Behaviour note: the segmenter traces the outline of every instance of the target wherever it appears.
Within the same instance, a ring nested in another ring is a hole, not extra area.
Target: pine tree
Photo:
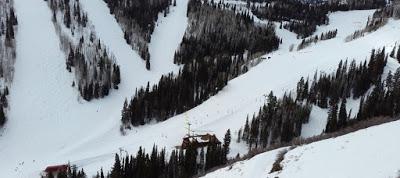
[[[64,1],[65,3],[64,23],[68,29],[69,28],[71,27],[71,18],[69,0],[66,0]]]
[[[364,113],[363,115],[364,111],[364,98],[363,96],[360,100],[359,108],[359,112],[357,114],[357,120],[361,120],[364,119]]]
[[[128,124],[130,120],[130,116],[129,112],[130,113],[127,99],[126,98],[123,106],[122,112],[121,116],[122,114],[121,120],[122,118],[122,122],[124,125],[128,125]]]
[[[114,78],[112,78],[114,89],[118,89],[118,83],[119,85],[121,81],[120,76],[120,70],[118,65],[114,64],[113,67],[113,73],[112,77]]]
[[[342,102],[340,106],[338,120],[338,128],[341,128],[346,127],[347,123],[347,118],[346,103],[346,98],[344,98],[343,97]]]
[[[115,154],[115,160],[114,165],[111,172],[111,178],[119,178],[123,175],[121,174],[122,172],[120,159],[118,155],[119,154]]]
[[[243,132],[242,139],[248,143],[249,134],[250,132],[250,128],[249,123],[248,116],[247,116]]]
[[[100,178],[106,178],[104,176],[103,169],[101,167]]]
[[[190,177],[196,174],[197,174],[197,154],[197,149],[193,146],[189,145],[189,146],[186,150],[185,154],[184,165],[185,176],[183,177]]]
[[[225,154],[228,154],[229,152],[229,148],[231,141],[231,136],[230,129],[228,129],[225,135],[224,140],[223,146]]]
[[[146,69],[149,70],[150,70],[150,61],[149,57],[146,61]]]
[[[3,106],[0,106],[0,126],[4,125],[6,121],[6,116],[5,115]]]
[[[399,63],[400,63],[400,45],[398,48],[396,57]]]
[[[241,127],[238,131],[237,139],[237,143],[240,143],[240,141],[242,137],[242,129]]]
[[[328,132],[333,132],[337,130],[337,118],[338,106],[337,101],[331,100],[330,103],[330,107],[328,115],[328,120],[325,132],[330,133]]]
[[[199,161],[200,159],[199,164],[199,173],[203,173],[204,172],[205,164],[204,156],[205,157],[204,150],[203,146],[200,150],[200,156]]]
[[[394,47],[391,52],[389,56],[393,58],[395,58],[396,47]]]
[[[57,178],[67,178],[67,176],[66,172],[62,171],[60,171],[57,176]]]

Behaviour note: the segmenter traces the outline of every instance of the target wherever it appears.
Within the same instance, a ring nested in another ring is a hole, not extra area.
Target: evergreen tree
[[[226,154],[230,153],[229,152],[229,148],[231,141],[231,136],[230,129],[228,129],[225,135],[224,140],[223,147]]]
[[[244,128],[242,139],[246,141],[248,143],[249,134],[250,130],[248,116],[247,116]]]
[[[6,118],[3,107],[2,105],[0,108],[0,126],[4,125],[6,121]]]
[[[396,58],[400,64],[400,47],[399,45],[397,52]]]
[[[200,155],[199,164],[199,173],[203,173],[204,171],[205,166],[205,162],[204,158],[205,158],[204,148],[203,147],[200,149],[200,153],[199,157]]]
[[[347,122],[347,118],[346,103],[346,98],[342,98],[342,100],[339,111],[338,122],[338,128],[342,128],[346,126]]]
[[[237,143],[240,143],[240,141],[242,137],[242,129],[241,127],[238,131],[237,139]]]
[[[118,178],[122,177],[122,173],[121,175],[122,172],[120,159],[118,155],[119,154],[115,154],[115,160],[114,165],[112,169],[110,177],[113,178]]]
[[[325,132],[327,132],[327,133],[336,131],[338,128],[337,118],[338,118],[337,114],[338,110],[338,105],[337,101],[333,100],[331,100],[330,103],[330,107],[328,115],[328,120]]]

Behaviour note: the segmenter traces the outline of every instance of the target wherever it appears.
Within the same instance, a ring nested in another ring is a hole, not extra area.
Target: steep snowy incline
[[[160,14],[154,31],[152,37],[151,41],[149,45],[149,51],[151,55],[151,71],[158,73],[166,73],[172,70],[176,72],[179,70],[178,66],[173,63],[173,60],[175,52],[179,47],[185,32],[186,28],[188,24],[188,19],[186,15],[187,11],[187,6],[188,0],[177,0],[177,7],[171,7],[170,13],[165,18],[162,13]]]
[[[400,135],[400,121],[393,122],[365,129],[339,137],[321,141],[298,147],[288,152],[281,163],[283,170],[269,174],[278,151],[275,150],[258,155],[254,158],[236,163],[232,167],[222,168],[203,177],[206,178],[217,178],[221,177],[240,178],[249,175],[254,178],[272,178],[276,177],[285,178],[290,178],[294,177],[299,178],[319,177],[334,178],[354,177],[371,178],[394,178],[399,176],[400,166],[399,167],[400,158],[398,151],[400,148],[400,143],[397,139],[393,139],[393,135]],[[256,166],[256,168],[251,167]]]
[[[388,24],[381,29],[364,37],[348,43],[344,43],[344,38],[365,24],[368,17],[373,11],[363,11],[339,12],[331,14],[332,24],[317,29],[321,32],[338,28],[339,34],[337,38],[317,43],[301,51],[289,52],[288,48],[291,43],[300,43],[293,34],[289,33],[285,30],[278,30],[278,34],[283,37],[284,43],[281,49],[269,55],[271,59],[265,61],[253,68],[247,73],[231,81],[222,91],[199,106],[187,112],[160,123],[138,127],[129,132],[127,136],[116,139],[114,135],[118,132],[118,124],[106,134],[99,135],[84,144],[68,149],[62,157],[67,158],[78,165],[83,167],[90,173],[95,173],[101,167],[106,168],[111,166],[114,158],[112,153],[123,152],[135,153],[140,145],[150,150],[154,143],[169,150],[180,144],[182,137],[186,134],[185,123],[185,118],[189,119],[195,132],[211,132],[216,133],[218,137],[222,138],[225,132],[229,127],[233,132],[243,125],[247,115],[258,111],[259,107],[264,103],[265,99],[264,95],[272,91],[279,96],[286,91],[294,89],[301,76],[312,76],[316,70],[331,72],[335,70],[340,60],[350,58],[359,61],[365,60],[370,54],[371,49],[386,46],[389,51],[400,38],[395,36],[400,28],[399,21],[390,20]],[[234,143],[231,150],[232,156],[239,152],[246,152],[246,146]],[[389,63],[394,68],[399,65],[391,59]],[[234,140],[238,133],[232,133]]]
[[[241,127],[247,115],[257,111],[266,98],[262,96],[272,90],[279,96],[288,90],[293,89],[301,76],[312,76],[315,70],[333,71],[340,60],[349,57],[360,61],[369,56],[371,48],[386,46],[389,51],[400,38],[397,34],[400,28],[399,21],[391,21],[381,29],[364,37],[348,43],[344,43],[344,38],[366,23],[367,18],[373,11],[336,12],[330,15],[331,25],[318,28],[319,32],[339,28],[338,38],[318,43],[302,51],[288,52],[291,43],[300,43],[292,33],[280,28],[277,33],[284,39],[283,44],[279,50],[268,55],[271,59],[264,61],[245,74],[233,80],[218,94],[194,109],[163,122],[135,128],[128,132],[127,136],[122,137],[119,131],[121,110],[124,99],[131,97],[137,87],[145,85],[149,80],[152,84],[159,80],[161,73],[176,69],[169,57],[173,55],[174,49],[170,46],[166,49],[161,47],[168,45],[177,46],[181,39],[175,39],[184,33],[183,25],[171,35],[170,41],[165,37],[175,24],[185,24],[187,19],[181,17],[186,8],[187,0],[177,0],[177,5],[166,18],[159,18],[163,21],[156,28],[151,46],[151,51],[154,58],[155,71],[146,71],[144,63],[124,40],[122,31],[102,0],[82,0],[83,5],[95,27],[98,35],[116,56],[118,63],[121,67],[122,82],[119,90],[113,92],[104,99],[87,102],[78,99],[78,93],[71,87],[72,77],[65,69],[65,60],[59,49],[58,40],[51,22],[51,14],[44,1],[24,0],[16,0],[16,9],[20,24],[17,40],[18,55],[16,65],[15,79],[10,98],[10,119],[3,134],[0,138],[0,167],[1,177],[38,177],[40,171],[48,165],[70,162],[84,168],[88,174],[92,175],[102,167],[108,170],[113,162],[114,153],[127,151],[134,154],[140,145],[149,150],[155,142],[169,151],[181,142],[181,138],[185,135],[185,118],[189,119],[196,132],[208,131],[216,133],[220,139],[228,128],[235,130]],[[234,143],[232,147],[232,155],[245,152],[245,146]],[[237,133],[232,133],[234,140]]]
[[[145,67],[145,63],[135,51],[128,45],[123,37],[123,32],[113,16],[109,13],[109,9],[106,3],[102,0],[81,0],[82,7],[84,11],[88,12],[88,17],[95,27],[97,35],[103,42],[114,54],[120,67],[121,73],[121,80],[120,93],[124,93],[127,97],[132,95],[132,88],[134,92],[134,89],[140,84],[146,81],[156,77],[149,74]]]
[[[17,37],[17,56],[15,80],[11,90],[9,120],[0,138],[0,167],[1,177],[39,177],[39,174],[47,165],[65,163],[73,157],[67,154],[70,150],[74,150],[73,154],[77,155],[81,158],[85,158],[86,152],[74,149],[80,147],[90,149],[92,154],[98,156],[105,153],[97,152],[98,144],[91,146],[88,142],[94,140],[105,147],[106,153],[113,154],[124,141],[121,137],[119,130],[120,120],[120,114],[124,99],[132,96],[136,88],[144,85],[149,81],[153,83],[157,82],[163,72],[167,73],[169,69],[164,67],[162,72],[150,72],[146,70],[143,62],[124,40],[122,32],[115,20],[102,0],[90,1],[82,1],[89,16],[95,27],[99,37],[114,53],[121,68],[122,82],[118,90],[112,91],[109,96],[102,99],[89,102],[80,99],[79,93],[70,86],[74,78],[65,68],[65,60],[64,55],[59,48],[59,39],[55,32],[51,19],[52,15],[50,10],[44,1],[22,0],[15,0],[15,6],[20,25]],[[177,12],[185,11],[186,1],[179,1]],[[173,56],[173,49],[162,52],[168,56]],[[185,24],[185,21],[181,22],[182,18],[172,22]],[[110,139],[103,141],[97,139],[106,136]],[[159,33],[164,34],[166,29],[158,29]],[[164,59],[172,63],[167,66],[173,66],[172,59]],[[171,12],[171,18],[175,18]],[[181,29],[176,33],[182,33]],[[117,145],[112,141],[118,141]],[[135,144],[136,148],[141,144]],[[169,63],[164,61],[163,65]],[[166,21],[170,21],[167,16]],[[177,70],[171,67],[171,70]]]
[[[4,177],[25,177],[20,175],[20,171],[25,171],[17,165],[25,160],[25,164],[36,164],[32,161],[43,158],[41,153],[52,152],[52,147],[47,144],[62,146],[68,137],[64,132],[69,130],[73,131],[73,124],[66,125],[65,122],[73,122],[77,119],[59,119],[65,115],[69,115],[69,111],[64,108],[70,103],[75,101],[77,95],[70,86],[72,80],[65,69],[65,60],[63,55],[60,51],[58,37],[55,32],[51,19],[51,14],[44,1],[37,2],[37,1],[16,0],[15,5],[19,22],[19,30],[16,38],[17,44],[17,58],[15,66],[15,75],[13,84],[11,88],[9,118],[5,128],[4,135],[0,137],[0,142],[1,146],[0,151],[0,171]],[[57,135],[57,137],[51,137],[51,135]],[[15,174],[7,174],[12,171]]]
[[[161,75],[174,71],[178,71],[179,68],[173,62],[174,54],[180,43],[186,29],[187,23],[186,10],[187,12],[187,0],[177,0],[177,6],[175,7],[171,6],[170,12],[166,17],[160,12],[159,17],[149,45],[149,51],[151,55],[151,73],[147,74],[151,82],[152,81],[157,81]],[[101,0],[82,0],[81,2],[84,6],[83,8],[88,12],[89,16],[96,28],[96,30],[99,36],[110,48],[114,52],[119,63],[123,69],[121,69],[122,82],[127,78],[132,86],[136,82],[130,82],[143,75],[137,75],[137,73],[145,73],[145,63],[126,42],[123,37],[123,33],[119,25],[113,15],[109,14],[109,10],[106,3]],[[135,53],[134,55],[130,53]]]

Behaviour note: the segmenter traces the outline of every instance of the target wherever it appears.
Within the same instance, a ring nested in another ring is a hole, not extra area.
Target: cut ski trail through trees
[[[15,6],[19,22],[19,28],[17,36],[17,55],[15,77],[11,90],[9,120],[0,139],[0,171],[3,177],[39,177],[39,173],[48,165],[70,162],[84,168],[89,176],[94,175],[102,166],[105,171],[111,168],[115,154],[125,150],[132,154],[136,152],[139,146],[143,146],[148,150],[156,143],[169,151],[179,144],[186,131],[184,117],[188,117],[195,131],[212,131],[221,139],[228,128],[232,130],[233,140],[237,139],[235,131],[243,125],[247,115],[256,112],[265,100],[264,95],[273,90],[276,95],[281,95],[286,91],[293,89],[301,76],[312,76],[316,70],[330,72],[334,70],[340,60],[348,58],[363,61],[370,53],[371,49],[386,46],[388,52],[400,38],[397,34],[400,29],[399,21],[392,21],[377,31],[349,43],[344,43],[344,38],[365,25],[367,18],[373,11],[356,11],[331,13],[329,26],[318,27],[316,34],[338,28],[338,34],[335,39],[320,42],[305,49],[308,53],[288,51],[290,44],[297,44],[301,41],[296,39],[294,34],[282,29],[277,29],[277,33],[284,41],[279,50],[265,56],[272,58],[262,62],[247,73],[233,80],[218,94],[194,109],[163,122],[134,128],[125,136],[121,136],[119,131],[121,111],[124,99],[132,96],[137,87],[144,86],[147,82],[156,83],[162,74],[179,69],[172,62],[172,56],[178,46],[186,27],[187,21],[185,16],[187,0],[177,0],[177,7],[173,7],[170,14],[165,18],[161,17],[155,30],[150,46],[154,71],[145,71],[145,64],[124,40],[122,31],[102,0],[81,0],[84,10],[88,12],[89,18],[93,23],[100,39],[105,43],[115,55],[121,68],[122,83],[119,90],[114,90],[104,99],[87,102],[78,99],[78,93],[71,85],[74,76],[65,70],[65,60],[58,46],[59,41],[51,21],[51,13],[45,2],[32,0],[15,0]],[[246,146],[232,142],[232,155],[246,152]],[[391,59],[388,64],[389,68],[394,69],[398,64]]]

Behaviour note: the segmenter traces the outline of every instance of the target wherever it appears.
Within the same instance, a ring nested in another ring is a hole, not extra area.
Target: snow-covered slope
[[[279,150],[275,150],[264,153],[247,160],[236,163],[230,167],[224,168],[208,174],[203,178],[217,178],[224,177],[237,178],[241,177],[264,178],[272,178],[276,177],[285,178],[290,178],[294,177],[299,178],[319,177],[334,178],[356,177],[369,178],[394,178],[399,176],[400,166],[400,156],[397,151],[400,150],[400,143],[392,136],[400,134],[400,120],[394,122],[372,127],[352,133],[339,137],[325,140],[298,147],[285,154],[284,159],[281,163],[283,170],[278,172],[269,173],[275,160]]]
[[[160,59],[159,63],[167,65],[170,69],[165,67],[163,71],[157,72],[146,72],[144,65],[137,54],[128,46],[123,38],[123,34],[116,21],[108,12],[106,4],[102,1],[82,1],[89,14],[89,18],[94,23],[98,34],[114,53],[121,68],[122,82],[119,89],[103,99],[90,102],[86,102],[79,98],[79,94],[71,86],[72,77],[65,69],[65,61],[64,56],[59,47],[59,42],[51,20],[51,12],[44,1],[35,1],[15,0],[15,6],[21,29],[17,36],[17,59],[15,77],[11,90],[9,119],[0,138],[0,169],[3,177],[38,177],[40,172],[47,164],[64,163],[71,159],[65,157],[64,153],[82,145],[93,139],[107,135],[113,136],[108,141],[118,139],[122,136],[118,132],[120,113],[124,99],[133,95],[136,88],[145,85],[149,81],[153,83],[158,81],[162,74],[174,70],[172,60]],[[186,11],[185,1],[180,1],[179,6],[172,11]],[[159,50],[160,55],[170,56],[174,55],[174,50]],[[114,152],[120,146],[109,141],[109,153]],[[186,26],[177,28],[177,33],[185,30]],[[174,22],[185,25],[186,19],[179,18],[184,22]],[[86,145],[85,148],[97,148]],[[81,159],[87,156],[81,154]],[[95,151],[93,155],[100,155]],[[176,12],[170,12],[172,16]]]
[[[124,152],[135,153],[140,145],[150,150],[154,143],[171,150],[181,142],[181,138],[185,135],[185,118],[189,119],[195,131],[200,132],[204,131],[213,132],[221,138],[228,128],[234,131],[241,127],[247,115],[256,112],[265,100],[264,95],[272,91],[279,96],[286,91],[293,89],[301,76],[312,76],[316,70],[332,72],[341,59],[353,58],[359,61],[364,60],[370,54],[370,49],[385,46],[391,49],[399,39],[400,22],[392,20],[381,29],[364,37],[344,44],[344,38],[355,30],[363,27],[372,11],[337,12],[330,15],[330,25],[317,28],[317,34],[338,28],[338,36],[334,39],[317,43],[301,51],[289,52],[289,45],[301,43],[294,34],[282,29],[277,29],[278,35],[284,39],[279,51],[266,55],[272,58],[264,61],[245,74],[231,81],[222,91],[199,106],[183,114],[172,118],[164,122],[135,128],[128,132],[126,136],[121,136],[119,129],[120,123],[120,115],[124,99],[133,95],[136,88],[151,83],[157,82],[162,74],[179,69],[172,63],[172,57],[179,44],[188,22],[185,16],[187,0],[177,0],[177,7],[173,7],[167,18],[161,17],[155,30],[150,46],[153,70],[146,72],[144,63],[124,40],[122,31],[102,0],[81,0],[84,9],[95,27],[99,37],[115,55],[121,70],[122,81],[119,89],[103,99],[87,102],[79,100],[76,91],[70,85],[71,80],[65,68],[65,60],[58,46],[59,42],[51,22],[51,13],[44,1],[24,0],[15,0],[16,11],[19,19],[19,31],[17,37],[17,55],[15,77],[10,98],[10,116],[0,140],[0,177],[38,177],[40,172],[48,165],[70,162],[84,168],[90,176],[102,167],[106,170],[110,168],[114,158],[114,153]],[[231,155],[246,152],[246,146],[234,143],[231,149]],[[316,123],[314,127],[304,127],[310,129],[321,128],[319,117],[315,117],[312,123]],[[399,66],[392,58],[389,62],[389,69]],[[317,134],[322,129],[310,131],[305,129],[302,133]]]

